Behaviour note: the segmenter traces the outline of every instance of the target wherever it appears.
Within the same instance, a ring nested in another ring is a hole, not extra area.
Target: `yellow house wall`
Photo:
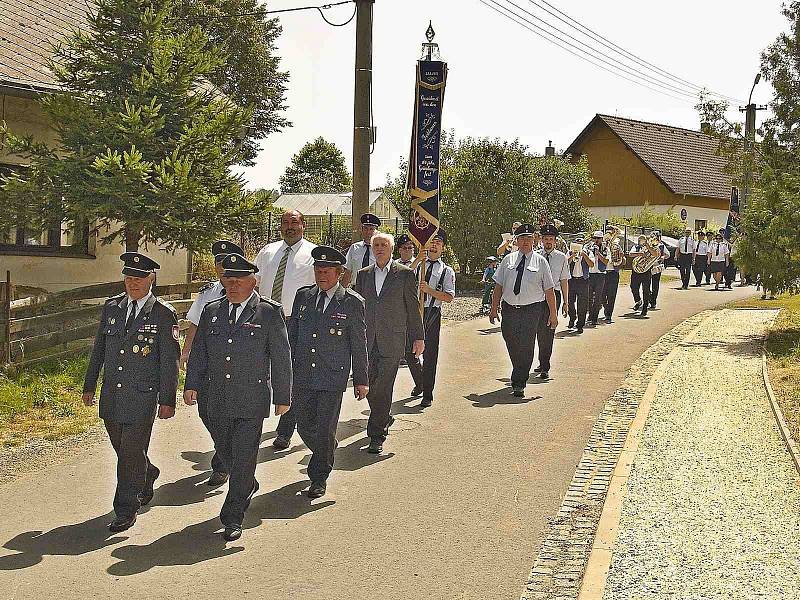
[[[687,195],[673,194],[634,153],[604,124],[598,124],[589,134],[578,150],[587,156],[590,171],[593,178],[597,183],[592,193],[582,199],[583,204],[590,208],[631,206],[640,207],[646,204],[653,206],[669,206],[676,205],[727,211],[728,204],[727,200]]]
[[[89,249],[96,256],[27,256],[7,251],[0,251],[0,277],[4,282],[6,269],[11,271],[12,283],[42,288],[49,291],[59,291],[91,284],[117,281],[121,279],[121,264],[118,257],[125,250],[120,243],[101,245],[96,237],[89,240]],[[5,120],[11,130],[16,134],[33,136],[37,140],[51,145],[55,145],[55,136],[35,100],[0,94],[0,120]],[[158,276],[159,283],[164,284],[185,282],[187,269],[187,254],[185,250],[167,252],[151,245],[141,251],[156,260],[161,266]],[[0,151],[0,163],[11,164],[24,164],[24,160],[14,156],[10,156]]]

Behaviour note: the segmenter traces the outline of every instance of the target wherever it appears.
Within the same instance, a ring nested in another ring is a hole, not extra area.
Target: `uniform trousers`
[[[603,300],[604,316],[609,319],[612,317],[619,284],[620,272],[616,269],[606,272],[605,277],[604,302]]]
[[[595,324],[598,319],[600,310],[603,304],[606,273],[590,273],[588,285],[588,301],[589,321]]]
[[[549,372],[551,365],[551,359],[555,333],[555,329],[549,327],[547,315],[549,309],[545,308],[539,321],[539,325],[536,334],[538,347],[539,367],[542,372]],[[558,314],[562,298],[560,290],[554,290],[556,301],[556,311]]]
[[[207,409],[204,402],[201,400],[202,394],[199,394],[198,403],[198,413],[209,434],[211,434],[212,423],[208,415]],[[215,450],[211,460],[211,467],[214,472],[220,472],[225,473],[226,469],[221,459]]]
[[[728,266],[724,272],[724,278],[726,287],[731,287],[731,284],[735,281],[736,271],[737,268],[732,257],[729,261]]]
[[[706,257],[705,281],[707,285],[710,284],[711,278],[711,262],[706,255]]]
[[[416,388],[422,390],[424,399],[432,400],[438,360],[441,319],[441,307],[425,307],[423,320],[425,333],[425,348],[423,354],[423,364],[411,353],[406,355],[406,360]]]
[[[263,424],[263,418],[232,418],[211,414],[212,432],[216,450],[229,475],[229,488],[220,515],[220,519],[225,527],[241,525],[256,483],[255,474]]]
[[[650,290],[650,301],[649,303],[651,308],[655,308],[657,302],[659,290],[660,288],[661,272],[656,273],[652,273],[651,277]]]
[[[393,389],[397,374],[401,357],[383,356],[377,347],[373,346],[369,351],[369,391],[367,398],[370,409],[370,413],[367,426],[367,435],[372,439],[382,443],[386,439],[390,415],[393,393]]]
[[[503,301],[502,308],[501,330],[507,348],[512,365],[511,383],[514,389],[524,389],[528,380],[534,356],[535,341],[540,321],[544,316],[547,303],[543,301],[516,307]]]
[[[343,397],[343,392],[323,390],[315,390],[303,387],[298,387],[293,391],[294,400],[293,409],[297,417],[297,429],[305,445],[311,450],[312,454],[307,471],[310,480],[314,482],[325,482],[333,469],[334,461],[334,455],[337,444],[336,433]]]
[[[651,272],[639,273],[632,271],[631,274],[631,281],[630,285],[633,297],[637,304],[643,301],[643,311],[646,312],[651,300],[651,292],[650,288],[652,277]]]
[[[707,255],[697,255],[693,266],[693,270],[695,281],[695,285],[699,286],[702,282],[703,278],[707,268]]]
[[[586,321],[588,306],[588,279],[584,279],[579,277],[572,277],[569,282],[568,299],[568,312],[570,323],[577,324],[577,328],[583,328]]]
[[[104,419],[104,423],[112,445],[117,456],[117,484],[113,504],[114,512],[118,518],[130,518],[134,516],[141,506],[138,496],[155,477],[158,471],[150,462],[147,453],[155,417],[155,410],[152,416],[147,420],[135,423],[122,423],[109,419]]]
[[[688,254],[681,254],[677,259],[678,266],[683,287],[688,287],[692,268],[692,255]]]
[[[297,426],[297,418],[296,413],[292,407],[287,412],[280,416],[278,424],[276,428],[276,434],[287,439],[291,438],[295,431]]]

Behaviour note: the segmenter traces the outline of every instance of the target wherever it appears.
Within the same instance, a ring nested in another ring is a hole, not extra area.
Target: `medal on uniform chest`
[[[144,340],[144,336],[142,335],[138,335],[137,338],[139,341],[143,341]]]
[[[217,316],[213,316],[211,320],[212,322],[212,323],[217,321]]]
[[[146,357],[151,351],[149,346],[143,346],[141,350],[141,353],[143,357]]]
[[[134,353],[138,353],[140,349],[141,348],[137,345],[134,345],[132,349],[132,350]]]
[[[111,325],[115,324],[115,318],[109,318],[108,320]]]
[[[333,334],[332,335],[336,333],[336,330],[333,328],[331,328],[329,332],[331,333],[329,334]]]

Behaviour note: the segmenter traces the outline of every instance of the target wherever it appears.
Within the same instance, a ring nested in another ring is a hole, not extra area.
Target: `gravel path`
[[[761,338],[775,311],[723,311],[702,324],[694,339],[677,350],[659,383],[625,496],[619,530],[603,599],[724,599],[737,598],[800,599],[800,480],[776,427],[761,377]]]

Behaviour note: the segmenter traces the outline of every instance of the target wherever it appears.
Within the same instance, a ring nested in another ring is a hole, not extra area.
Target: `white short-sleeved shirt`
[[[188,312],[186,317],[190,322],[196,326],[199,324],[200,317],[205,306],[210,302],[221,298],[225,296],[225,289],[218,280],[201,289],[197,297],[192,304]]]
[[[708,252],[708,243],[704,240],[698,240],[696,246],[696,254],[699,255],[706,255]]]
[[[718,242],[715,240],[710,243],[708,253],[711,262],[724,262],[726,258],[730,253],[730,249],[728,243],[724,241]]]
[[[426,276],[428,268],[432,272],[428,283],[433,288],[447,293],[454,297],[456,293],[455,280],[455,271],[440,259],[436,261],[426,261]],[[442,301],[426,294],[424,307],[441,307]],[[441,279],[441,285],[438,284]]]
[[[678,241],[678,248],[682,254],[692,254],[694,251],[697,244],[693,237],[689,236],[682,236]]]
[[[502,287],[502,300],[512,305],[526,305],[544,301],[546,291],[554,288],[553,276],[546,260],[542,255],[534,251],[527,255],[517,251],[504,257],[494,275],[494,281]],[[519,294],[514,294],[514,287],[517,275],[517,268],[524,255],[526,261]]]
[[[298,289],[315,283],[313,261],[311,254],[316,245],[306,239],[302,239],[290,247],[282,240],[268,244],[259,252],[255,260],[255,264],[259,269],[259,293],[266,298],[271,298],[273,286],[279,265],[287,248],[291,248],[284,275],[281,297],[279,301],[282,305],[284,314],[288,316],[292,313],[293,303]]]
[[[367,246],[367,245],[363,240],[358,242],[353,243],[348,250],[346,256],[346,262],[345,267],[352,275],[351,285],[354,285],[359,270],[365,267],[376,263],[374,254],[370,247],[370,254],[368,264],[362,265]]]
[[[554,249],[549,255],[549,260],[546,251],[543,249],[538,251],[545,259],[548,263],[554,283],[560,281],[567,281],[571,278],[569,269],[567,256],[563,252]]]
[[[601,263],[597,255],[601,255],[605,258],[610,262],[611,257],[610,250],[606,249],[604,253],[600,251],[596,252],[586,252],[591,255],[594,261],[594,265],[589,267],[589,273],[598,274],[604,274],[607,269],[601,269]]]

